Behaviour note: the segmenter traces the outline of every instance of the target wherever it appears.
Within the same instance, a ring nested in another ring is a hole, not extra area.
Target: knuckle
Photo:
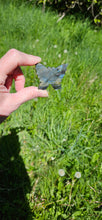
[[[8,52],[10,55],[11,56],[16,57],[18,53],[19,52],[15,49],[13,48],[8,51]]]

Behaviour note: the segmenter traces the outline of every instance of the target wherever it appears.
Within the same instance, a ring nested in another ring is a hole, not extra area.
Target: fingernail
[[[36,95],[38,95],[35,97],[48,97],[48,91],[46,90],[42,90],[37,87],[35,87],[36,89],[36,93],[37,91]]]
[[[37,56],[34,58],[35,64],[36,64],[40,62],[41,62],[41,58]]]
[[[43,93],[44,97],[48,97],[48,95],[49,95],[47,90],[43,90]]]

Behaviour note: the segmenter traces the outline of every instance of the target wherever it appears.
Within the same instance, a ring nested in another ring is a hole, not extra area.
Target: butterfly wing
[[[53,81],[52,85],[54,89],[60,89],[61,87],[61,82],[64,76],[67,69],[68,64],[65,64],[61,65],[56,68],[55,69],[53,76]]]
[[[39,78],[41,82],[46,82],[48,75],[48,69],[43,65],[39,63],[40,64],[36,64],[36,69],[38,77]]]

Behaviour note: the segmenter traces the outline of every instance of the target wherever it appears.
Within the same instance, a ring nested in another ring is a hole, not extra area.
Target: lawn
[[[39,98],[28,102],[22,105],[16,112],[12,113],[5,122],[0,125],[0,218],[3,220],[14,220],[24,219],[29,220],[33,219],[46,220],[81,220],[95,220],[102,220],[102,125],[102,30],[96,27],[91,25],[90,21],[79,16],[70,15],[58,22],[59,15],[51,11],[42,12],[41,8],[36,8],[33,6],[26,5],[17,6],[11,3],[1,4],[0,7],[0,57],[4,55],[9,49],[14,48],[27,53],[42,57],[42,64],[53,67],[65,63],[69,64],[65,75],[62,81],[62,86],[61,90],[54,90],[50,85],[48,89],[49,93],[49,98]],[[29,86],[34,85],[38,86],[39,82],[36,74],[35,67],[22,67],[26,80],[25,86]],[[15,92],[13,83],[12,92]]]

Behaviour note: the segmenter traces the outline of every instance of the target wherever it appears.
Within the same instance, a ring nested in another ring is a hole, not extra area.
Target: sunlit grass
[[[90,219],[100,219],[102,214],[101,208],[102,202],[102,147],[102,55],[102,30],[96,30],[87,20],[75,19],[74,16],[69,16],[57,23],[58,15],[52,12],[46,12],[44,15],[41,10],[34,7],[28,7],[23,5],[19,7],[14,6],[11,4],[0,5],[0,56],[2,56],[5,52],[11,48],[15,48],[28,53],[40,56],[44,65],[56,67],[62,63],[68,63],[69,65],[62,83],[62,89],[55,91],[51,86],[48,88],[49,94],[48,98],[33,100],[23,105],[7,119],[7,121],[0,125],[1,140],[0,145],[2,149],[0,160],[0,167],[1,171],[5,170],[14,171],[10,168],[15,164],[14,175],[16,168],[16,162],[18,164],[18,158],[16,161],[16,154],[12,153],[10,146],[15,146],[20,148],[19,154],[19,162],[22,157],[21,169],[23,162],[27,173],[30,179],[31,188],[24,190],[25,195],[24,206],[20,208],[20,193],[16,199],[16,202],[5,194],[5,199],[8,199],[5,205],[1,196],[0,202],[4,219],[16,219],[15,210],[13,203],[19,207],[19,214],[17,219],[55,219]],[[26,79],[26,86],[33,85],[38,85],[38,80],[36,76],[34,67],[23,67]],[[26,214],[26,198],[30,207],[29,212],[32,216]],[[21,181],[20,184],[24,185],[23,178],[17,174],[17,182]],[[2,189],[4,188],[6,179],[4,171],[4,182],[2,182]],[[12,144],[8,137],[13,137],[13,132],[15,135]],[[8,147],[6,152],[2,150],[6,148],[6,143]],[[15,189],[10,188],[13,194]],[[10,162],[5,163],[5,159]],[[20,168],[16,170],[20,173]],[[59,175],[60,171],[64,174]],[[3,140],[8,140],[8,143]],[[9,154],[11,159],[9,161]],[[10,210],[10,204],[12,207]],[[11,186],[13,185],[13,180]]]

